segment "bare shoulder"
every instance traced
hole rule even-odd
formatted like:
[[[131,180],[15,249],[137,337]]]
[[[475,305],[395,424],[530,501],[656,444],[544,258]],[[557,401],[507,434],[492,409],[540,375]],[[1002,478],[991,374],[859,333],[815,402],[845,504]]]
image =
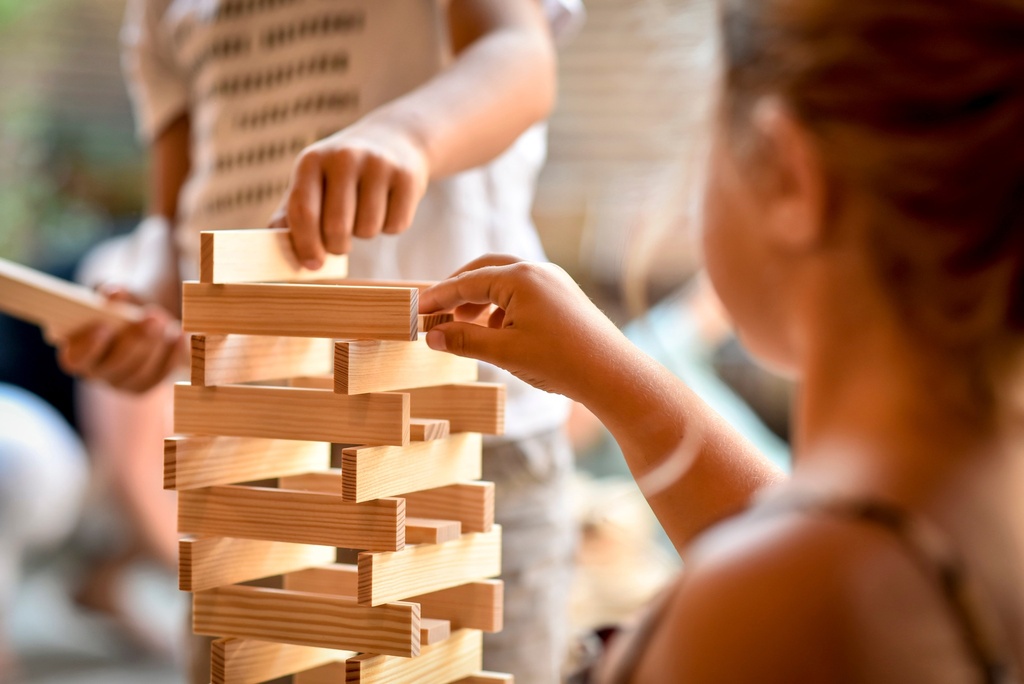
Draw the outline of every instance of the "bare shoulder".
[[[873,526],[825,516],[787,513],[765,517],[753,513],[720,525],[701,537],[687,553],[684,576],[655,635],[650,640],[634,681],[726,684],[755,681],[765,684],[797,682],[842,684],[846,682],[895,681],[869,678],[876,666],[899,661],[904,645],[902,616],[941,622],[941,606],[913,563],[887,531]],[[948,635],[939,635],[939,642],[949,647]]]

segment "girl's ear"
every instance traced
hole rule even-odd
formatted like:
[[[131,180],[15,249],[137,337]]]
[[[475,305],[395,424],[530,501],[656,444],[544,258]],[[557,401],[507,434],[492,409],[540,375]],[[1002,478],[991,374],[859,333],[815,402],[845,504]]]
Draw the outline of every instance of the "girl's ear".
[[[752,116],[752,123],[760,144],[758,164],[764,167],[763,191],[765,195],[764,227],[773,240],[783,249],[812,250],[826,239],[826,215],[828,184],[825,169],[813,136],[778,98],[765,98],[755,106]]]

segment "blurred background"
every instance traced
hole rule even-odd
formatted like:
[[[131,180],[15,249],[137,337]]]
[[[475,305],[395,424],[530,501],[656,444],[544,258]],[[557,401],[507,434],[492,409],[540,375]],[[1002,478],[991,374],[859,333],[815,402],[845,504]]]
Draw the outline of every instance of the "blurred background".
[[[791,387],[753,367],[735,341],[700,271],[695,197],[713,74],[713,0],[586,0],[587,24],[561,54],[560,103],[550,123],[550,154],[537,194],[535,221],[552,260],[566,268],[639,345],[681,376],[780,463],[787,462],[786,425]],[[53,355],[34,328],[0,316],[0,611],[0,682],[178,682],[185,602],[171,571],[139,560],[111,586],[103,584],[102,559],[118,553],[123,526],[117,506],[93,487],[88,458],[77,438],[72,383],[55,369]],[[86,249],[105,237],[132,229],[142,213],[144,158],[136,141],[118,59],[118,36],[124,0],[0,0],[0,256],[68,277]],[[577,410],[570,425],[578,454],[576,505],[582,539],[572,618],[579,632],[622,620],[646,601],[678,570],[679,562],[631,479],[612,441],[584,410]],[[59,503],[30,514],[32,493],[4,486],[35,477]],[[30,449],[50,456],[19,480],[14,454]],[[22,387],[42,399],[25,398]]]

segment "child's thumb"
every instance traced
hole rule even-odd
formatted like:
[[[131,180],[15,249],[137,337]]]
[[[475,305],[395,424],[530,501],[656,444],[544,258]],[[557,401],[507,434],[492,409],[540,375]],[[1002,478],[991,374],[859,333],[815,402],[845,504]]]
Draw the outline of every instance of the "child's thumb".
[[[502,366],[507,345],[503,343],[503,336],[508,334],[506,330],[494,329],[470,323],[455,322],[435,326],[426,335],[427,345],[432,349],[472,358]]]

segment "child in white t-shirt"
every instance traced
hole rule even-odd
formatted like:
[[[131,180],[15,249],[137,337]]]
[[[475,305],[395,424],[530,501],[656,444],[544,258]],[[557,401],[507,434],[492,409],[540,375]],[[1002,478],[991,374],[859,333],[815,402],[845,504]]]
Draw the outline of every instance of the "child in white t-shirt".
[[[275,224],[289,227],[300,259],[315,268],[327,252],[348,253],[353,277],[441,279],[472,258],[488,252],[511,252],[530,259],[544,258],[529,216],[536,178],[546,152],[543,122],[553,103],[555,81],[553,35],[580,14],[575,2],[558,0],[130,0],[124,28],[124,61],[140,134],[152,152],[152,217],[129,239],[97,251],[83,271],[84,281],[117,284],[110,295],[151,304],[147,320],[116,335],[99,327],[82,331],[63,343],[60,356],[67,370],[144,395],[131,399],[106,387],[90,387],[96,421],[129,423],[138,438],[110,437],[105,449],[124,452],[129,441],[158,445],[166,403],[163,381],[178,363],[183,346],[176,324],[179,280],[196,277],[199,231]],[[485,447],[485,477],[498,483],[496,519],[504,525],[505,631],[487,642],[486,667],[515,673],[523,682],[555,682],[566,644],[565,603],[574,543],[565,493],[572,457],[560,431],[568,408],[563,398],[542,393],[491,367],[484,367],[483,378],[509,383],[507,435]],[[138,495],[139,516],[157,521],[167,504],[144,503]],[[159,451],[123,457],[160,463]]]

